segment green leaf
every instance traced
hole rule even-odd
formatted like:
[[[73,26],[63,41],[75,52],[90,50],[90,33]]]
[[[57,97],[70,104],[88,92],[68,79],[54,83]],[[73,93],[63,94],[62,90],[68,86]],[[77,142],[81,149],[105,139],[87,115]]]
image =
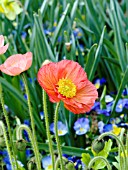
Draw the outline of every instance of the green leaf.
[[[95,153],[92,149],[92,151],[94,154],[94,156],[102,156],[106,158],[107,158],[111,149],[112,145],[112,140],[110,139],[109,138],[108,142],[105,142],[105,146],[103,150],[97,154],[98,153]],[[106,165],[106,163],[102,160],[97,160],[94,165],[93,167],[95,170],[99,169],[103,169]]]
[[[82,153],[81,157],[82,156],[81,160],[87,167],[91,159],[91,156],[87,153]]]
[[[69,11],[70,4],[67,4],[67,6],[58,24],[54,33],[52,40],[53,47],[55,47],[56,42],[60,32],[63,24],[65,21],[67,15]]]
[[[106,27],[107,26],[104,26],[101,36],[98,47],[97,48],[95,55],[94,61],[91,68],[89,75],[89,80],[92,80],[94,76],[96,70],[99,62],[100,61],[100,57],[101,51],[103,40],[104,34]]]
[[[112,116],[115,110],[116,105],[121,95],[123,90],[125,87],[126,84],[127,86],[128,82],[128,66],[127,66],[126,70],[122,78],[122,80],[117,94],[113,105],[112,107],[111,114]]]
[[[90,49],[87,56],[87,62],[86,60],[85,70],[88,76],[89,76],[90,72],[94,59],[94,54],[97,47],[97,44],[94,44]]]
[[[65,154],[75,156],[73,155],[80,157],[81,157],[81,154],[84,153],[89,153],[91,156],[91,151],[90,151],[80,148],[68,146],[61,146],[63,154],[64,153]],[[48,144],[44,143],[38,143],[38,148],[41,150],[43,150],[47,152],[49,151],[49,147]],[[54,143],[53,145],[53,149],[56,151],[57,151],[57,147]],[[31,143],[27,143],[27,146],[31,146]]]
[[[93,34],[94,32],[87,27],[83,22],[84,21],[79,20],[81,19],[75,18],[75,20],[78,26],[79,26],[84,29],[82,30],[86,30],[85,31],[90,33]]]
[[[102,59],[104,59],[111,63],[116,65],[116,66],[120,67],[120,65],[118,59],[115,59],[106,57],[102,57]]]
[[[105,85],[102,93],[102,94],[100,98],[100,105],[101,109],[105,109],[106,107],[105,97],[106,93],[106,87]]]
[[[119,163],[115,162],[112,162],[113,165],[118,169],[119,169]]]

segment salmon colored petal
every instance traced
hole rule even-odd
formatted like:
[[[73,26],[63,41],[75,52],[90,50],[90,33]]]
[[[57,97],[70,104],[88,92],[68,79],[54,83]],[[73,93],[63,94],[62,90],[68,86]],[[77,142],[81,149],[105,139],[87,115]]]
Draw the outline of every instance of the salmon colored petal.
[[[57,97],[59,95],[56,92],[55,87],[56,89],[56,85],[58,81],[57,74],[57,64],[55,63],[50,63],[48,64],[41,67],[43,68],[40,68],[40,69],[37,76],[38,81],[41,87],[47,92],[50,97],[50,100],[53,102],[57,102],[61,100]]]
[[[12,67],[17,66],[17,68],[20,61],[21,59],[22,61],[22,54],[16,54],[14,55],[13,55],[6,59],[6,61],[4,63],[5,67]]]
[[[72,99],[74,100],[81,103],[85,104],[85,102],[88,104],[94,102],[98,97],[98,93],[94,85],[88,80],[87,79],[85,87],[79,90],[78,89],[76,96]]]
[[[89,109],[87,105],[86,107],[84,106],[80,108],[76,106],[72,107],[74,106],[70,105],[64,104],[65,108],[70,111],[74,113],[75,114],[85,113],[91,110],[90,109],[90,107]]]
[[[2,72],[11,76],[13,76],[13,75],[8,69],[4,67],[4,64],[3,64],[1,65],[0,66],[0,71],[2,71]]]
[[[24,54],[25,60],[26,58],[26,63],[25,70],[27,70],[31,67],[32,63],[32,53],[30,52],[26,52],[28,53]]]
[[[4,36],[2,35],[0,35],[0,55],[5,53],[6,52],[8,48],[8,44],[7,43],[4,47]]]
[[[76,96],[71,99],[67,99],[67,98],[61,100],[65,103],[65,107],[69,109],[67,110],[73,111],[75,113],[84,113],[90,111],[92,107],[93,106],[95,101],[98,97],[98,93],[94,85],[88,80],[87,79],[85,87],[77,91],[77,92]]]
[[[2,35],[0,35],[0,46],[1,48],[4,44],[4,36]]]
[[[9,44],[4,45],[6,46],[0,47],[0,55],[5,53],[7,51]]]
[[[8,45],[7,43],[4,47],[4,36],[2,35],[0,35],[0,55],[5,53],[8,48],[9,43]]]
[[[59,79],[60,78],[65,77],[63,78],[71,79],[77,87],[77,88],[81,88],[83,87],[82,84],[85,83],[83,84],[87,83],[85,81],[87,78],[87,76],[83,68],[76,62],[74,62],[70,60],[63,60],[59,62],[58,61],[59,72],[61,72],[60,75]],[[80,87],[80,83],[82,83],[81,85]]]

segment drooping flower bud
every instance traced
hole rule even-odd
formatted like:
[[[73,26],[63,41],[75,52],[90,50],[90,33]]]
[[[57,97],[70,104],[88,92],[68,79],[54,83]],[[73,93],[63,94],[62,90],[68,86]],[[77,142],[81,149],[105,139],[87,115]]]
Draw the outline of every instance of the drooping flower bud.
[[[0,136],[0,147],[5,147],[5,140],[3,136]]]
[[[93,151],[98,154],[101,150],[102,151],[105,145],[104,140],[103,139],[99,140],[97,139],[93,142],[92,147]]]
[[[26,148],[26,141],[23,139],[21,139],[16,142],[16,146],[17,150],[22,151],[24,151]]]
[[[29,161],[27,165],[28,166],[28,170],[37,170],[35,159],[35,157],[32,157]]]

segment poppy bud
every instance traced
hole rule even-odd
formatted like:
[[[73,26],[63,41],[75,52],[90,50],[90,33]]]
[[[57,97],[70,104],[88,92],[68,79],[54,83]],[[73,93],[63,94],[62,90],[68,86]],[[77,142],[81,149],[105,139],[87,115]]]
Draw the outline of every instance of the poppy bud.
[[[51,63],[51,61],[46,59],[42,64],[42,66],[46,65],[50,63]]]
[[[17,150],[22,151],[24,151],[26,148],[26,141],[23,139],[21,139],[16,142],[16,146]]]
[[[93,151],[98,154],[101,150],[102,151],[105,145],[104,140],[103,139],[99,140],[97,139],[93,142],[92,147]]]
[[[3,136],[0,136],[0,147],[4,147],[5,145],[5,140]]]
[[[28,170],[37,170],[35,159],[35,157],[32,157],[28,163],[27,166],[28,166]]]
[[[71,48],[71,43],[70,42],[66,42],[65,45],[68,52],[70,52]]]

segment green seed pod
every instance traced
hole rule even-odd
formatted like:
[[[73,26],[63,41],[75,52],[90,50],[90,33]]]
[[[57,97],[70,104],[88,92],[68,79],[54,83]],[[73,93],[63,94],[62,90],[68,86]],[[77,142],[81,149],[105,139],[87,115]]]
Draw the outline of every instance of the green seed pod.
[[[104,140],[103,139],[99,140],[97,139],[93,142],[92,147],[93,151],[98,154],[101,150],[102,151],[105,145]]]
[[[22,151],[24,151],[26,148],[26,141],[23,139],[21,139],[16,142],[16,146],[17,150]]]
[[[35,159],[35,157],[32,157],[28,163],[27,162],[28,170],[37,170]]]
[[[3,136],[0,136],[0,147],[5,147],[5,140]]]

